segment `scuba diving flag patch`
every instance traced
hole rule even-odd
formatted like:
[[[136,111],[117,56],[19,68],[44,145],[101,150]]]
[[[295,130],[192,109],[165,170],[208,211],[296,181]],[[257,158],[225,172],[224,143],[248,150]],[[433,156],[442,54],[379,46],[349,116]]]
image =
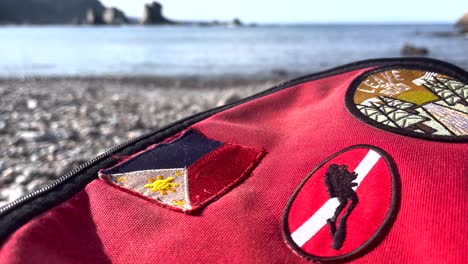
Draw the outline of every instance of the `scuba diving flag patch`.
[[[167,143],[163,143],[151,146],[145,150],[136,154],[111,168],[100,171],[99,177],[113,186],[142,198],[172,209],[189,213],[201,208],[208,203],[217,199],[245,179],[264,156],[264,151],[244,146],[222,142],[210,139],[195,130],[190,129],[177,138]]]
[[[365,254],[368,250],[377,245],[389,230],[395,218],[399,204],[399,182],[396,168],[391,158],[382,150],[376,147],[365,145],[357,145],[343,150],[330,157],[309,174],[294,193],[290,199],[283,215],[283,234],[289,246],[298,254],[308,259],[316,261],[337,261],[348,260],[359,255]]]

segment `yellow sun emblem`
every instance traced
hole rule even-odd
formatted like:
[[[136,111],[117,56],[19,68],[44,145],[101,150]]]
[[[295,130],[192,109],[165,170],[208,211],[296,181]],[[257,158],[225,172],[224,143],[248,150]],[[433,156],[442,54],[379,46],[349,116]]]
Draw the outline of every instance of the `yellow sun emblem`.
[[[176,171],[172,174],[175,176],[183,176],[184,174],[184,172],[179,170]]]
[[[180,184],[178,183],[174,183],[174,177],[169,177],[165,179],[164,180],[164,176],[158,175],[156,179],[152,178],[147,179],[150,183],[144,185],[145,188],[151,188],[152,193],[153,192],[157,192],[159,191],[161,195],[167,195],[167,192],[176,192],[176,188],[180,186]]]
[[[126,178],[122,176],[120,177],[119,177],[115,180],[119,183],[124,183],[126,180]]]
[[[183,200],[175,200],[172,202],[174,206],[182,207],[187,203]]]

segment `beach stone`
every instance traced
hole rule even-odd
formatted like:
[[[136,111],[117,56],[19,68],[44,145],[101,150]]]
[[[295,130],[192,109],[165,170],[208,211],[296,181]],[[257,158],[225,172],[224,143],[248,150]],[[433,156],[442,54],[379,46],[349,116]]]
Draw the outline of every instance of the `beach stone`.
[[[1,189],[0,192],[0,197],[4,197],[4,199],[8,202],[10,202],[18,199],[26,195],[26,193],[25,188],[21,185],[17,184],[13,184],[7,189]]]
[[[1,177],[2,178],[13,178],[15,175],[15,170],[12,168],[8,168],[3,171],[2,170]]]
[[[233,25],[236,26],[242,26],[245,24],[238,18],[234,18],[232,22]]]
[[[63,160],[59,162],[57,162],[55,163],[56,167],[55,174],[59,177],[66,174],[67,173],[73,169],[74,169],[73,167],[74,163],[71,161]]]
[[[233,103],[242,99],[242,97],[236,93],[232,92],[231,92],[221,98],[216,105],[217,106],[221,106],[226,105],[232,103]]]
[[[39,121],[32,121],[29,126],[29,129],[36,131],[44,131],[48,129],[49,128],[49,124],[45,122]]]
[[[99,130],[95,127],[84,127],[80,132],[80,133],[84,138],[89,137],[95,137],[100,135],[100,134]]]
[[[127,138],[130,139],[136,138],[144,134],[146,132],[143,130],[133,130],[127,133]]]
[[[36,108],[37,108],[38,104],[38,101],[34,99],[30,99],[28,100],[27,101],[27,108],[32,110]]]
[[[458,27],[462,33],[468,33],[468,11],[466,11],[464,15],[456,22],[456,27]]]
[[[0,133],[4,133],[7,132],[7,122],[3,121],[0,121]]]
[[[100,135],[107,136],[112,135],[115,130],[114,131],[114,127],[110,126],[102,126],[100,129]]]
[[[30,177],[28,175],[22,174],[17,176],[16,175],[14,182],[17,184],[19,184],[23,185],[29,182],[30,181]]]
[[[61,140],[78,141],[80,137],[80,136],[79,132],[73,129],[69,130],[62,130],[56,133],[56,137]]]
[[[404,44],[400,51],[402,55],[426,55],[430,52],[429,51],[427,48],[423,47],[418,47],[408,43],[407,43],[405,44]]]
[[[41,160],[42,157],[36,153],[32,153],[34,154],[31,154],[29,159],[31,162],[35,162]]]
[[[25,188],[28,193],[30,193],[42,187],[47,183],[47,179],[43,178],[38,178],[40,179],[35,179],[28,183]]]
[[[280,77],[286,77],[290,74],[289,73],[287,70],[281,69],[274,69],[276,70],[272,70],[272,74],[275,76]]]
[[[39,142],[44,141],[51,142],[56,140],[57,138],[55,134],[51,132],[37,131],[22,131],[16,134],[16,136],[19,143],[24,142]]]
[[[96,153],[88,153],[89,156],[83,157],[70,158],[65,160],[63,160],[60,162],[56,162],[55,165],[55,172],[53,175],[56,177],[60,177],[72,171],[89,160],[93,158],[98,155],[100,151],[98,150],[94,152]]]

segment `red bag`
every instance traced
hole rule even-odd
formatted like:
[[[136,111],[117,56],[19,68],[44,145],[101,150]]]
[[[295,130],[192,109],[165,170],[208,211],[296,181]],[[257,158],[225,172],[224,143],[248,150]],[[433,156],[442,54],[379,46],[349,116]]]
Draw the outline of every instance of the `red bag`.
[[[0,263],[305,263],[310,261],[368,263],[467,263],[468,233],[468,73],[447,63],[430,59],[405,58],[362,61],[287,82],[235,103],[189,117],[119,146],[81,166],[48,186],[0,209]]]

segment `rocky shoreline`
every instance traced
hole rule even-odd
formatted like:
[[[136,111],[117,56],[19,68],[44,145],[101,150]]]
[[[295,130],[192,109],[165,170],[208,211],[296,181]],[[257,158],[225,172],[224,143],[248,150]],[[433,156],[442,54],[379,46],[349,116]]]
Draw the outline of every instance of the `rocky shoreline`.
[[[166,18],[163,14],[163,7],[158,1],[153,1],[142,6],[142,15],[140,18],[127,16],[124,11],[112,6],[108,7],[103,5],[99,0],[41,0],[43,1],[25,0],[20,1],[14,0],[2,0],[0,3],[0,25],[84,25],[127,25],[131,24],[154,25],[213,26],[245,26],[239,18],[235,18],[231,21],[179,21]],[[247,26],[257,26],[253,22]]]
[[[40,1],[28,0],[16,1],[18,0],[2,0],[0,3],[0,25],[81,25],[85,24],[90,25],[126,25],[131,24],[154,25],[213,26],[242,27],[242,26],[255,27],[259,25],[256,23],[245,24],[237,17],[229,21],[221,21],[217,20],[211,21],[179,21],[168,18],[163,15],[163,5],[157,1],[150,1],[142,6],[142,17],[130,17],[126,15],[124,11],[112,6],[104,6],[100,0],[44,0]],[[468,11],[455,22],[455,27],[459,28],[459,32],[464,34],[468,32]]]
[[[193,77],[181,78],[127,77],[100,77],[80,78],[52,77],[50,78],[0,79],[0,144],[5,147],[0,150],[0,206],[1,206],[37,189],[94,157],[121,143],[169,123],[198,112],[220,105],[234,101],[271,87],[280,82],[280,79],[270,81],[235,78],[201,79]]]

